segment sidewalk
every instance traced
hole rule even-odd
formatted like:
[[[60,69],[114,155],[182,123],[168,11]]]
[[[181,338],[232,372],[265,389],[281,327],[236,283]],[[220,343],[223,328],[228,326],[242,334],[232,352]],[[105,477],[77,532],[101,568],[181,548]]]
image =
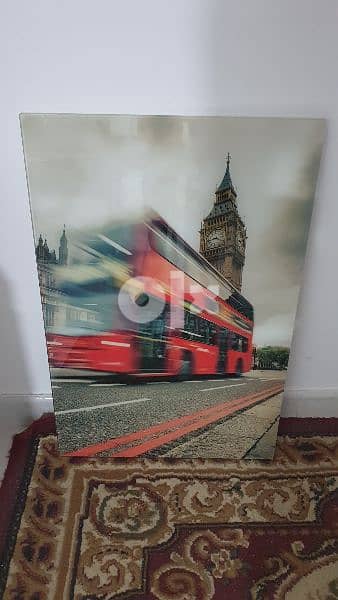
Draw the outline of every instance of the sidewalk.
[[[176,449],[170,451],[170,455],[185,458],[199,455],[205,458],[212,458],[221,452],[225,459],[233,459],[234,455],[252,459],[272,459],[274,451],[281,405],[283,395],[279,394],[251,408],[250,408],[220,424],[215,426],[207,432],[201,434],[182,444],[178,445]]]

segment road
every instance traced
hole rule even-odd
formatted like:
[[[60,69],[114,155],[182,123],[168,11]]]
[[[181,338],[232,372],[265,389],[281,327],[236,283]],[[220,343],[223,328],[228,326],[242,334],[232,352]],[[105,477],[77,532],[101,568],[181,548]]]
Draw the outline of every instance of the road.
[[[278,384],[283,385],[284,374],[280,372],[253,372],[240,378],[196,378],[186,382],[151,381],[126,384],[101,378],[54,378],[52,382],[60,451],[66,453],[88,448],[86,456],[95,454],[100,456],[115,455],[124,456],[127,449],[131,455],[190,457],[239,458],[246,456],[253,458],[272,458],[282,394],[270,392],[270,398],[265,399],[268,390],[277,390]],[[129,447],[140,448],[137,452]]]

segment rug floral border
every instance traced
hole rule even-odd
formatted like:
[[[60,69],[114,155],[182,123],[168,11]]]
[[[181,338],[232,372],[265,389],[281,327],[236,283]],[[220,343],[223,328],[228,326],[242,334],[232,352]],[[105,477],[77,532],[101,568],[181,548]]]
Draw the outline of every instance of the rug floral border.
[[[55,423],[53,414],[46,414],[34,422],[25,430],[14,436],[8,462],[0,488],[0,596],[1,598],[6,584],[9,566],[15,546],[17,533],[19,529],[22,515],[24,510],[29,486],[33,471],[40,440],[45,434],[55,433]]]
[[[0,491],[0,557],[0,597],[5,587],[9,567],[15,545],[17,534],[25,506],[26,498],[36,458],[40,438],[55,432],[54,414],[48,414],[33,423],[24,431],[14,437],[8,464]],[[322,435],[330,436],[337,435],[338,427],[338,419],[330,418],[280,418],[278,434],[282,436],[287,435],[291,437],[299,435],[305,436]]]

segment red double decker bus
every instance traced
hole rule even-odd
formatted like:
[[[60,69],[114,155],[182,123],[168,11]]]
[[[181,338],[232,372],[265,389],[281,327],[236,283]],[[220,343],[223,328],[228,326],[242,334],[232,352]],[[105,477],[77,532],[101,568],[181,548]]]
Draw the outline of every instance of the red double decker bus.
[[[193,249],[158,215],[151,213],[146,219],[132,223],[114,225],[106,228],[95,235],[82,236],[80,241],[76,243],[72,265],[64,267],[55,266],[55,276],[60,296],[53,327],[47,328],[47,343],[50,366],[65,369],[76,369],[77,373],[103,373],[130,376],[154,376],[186,378],[194,375],[241,374],[251,370],[252,363],[253,306],[197,252]]]

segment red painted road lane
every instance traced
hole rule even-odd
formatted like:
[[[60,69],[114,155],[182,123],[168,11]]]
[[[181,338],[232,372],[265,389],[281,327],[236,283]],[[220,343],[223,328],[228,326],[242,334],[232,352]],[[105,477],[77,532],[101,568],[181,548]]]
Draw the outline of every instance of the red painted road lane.
[[[174,441],[188,434],[203,428],[227,416],[267,399],[273,395],[276,395],[276,391],[271,391],[269,395],[265,390],[264,394],[257,394],[255,398],[246,397],[235,400],[229,407],[229,402],[224,405],[218,405],[208,412],[204,417],[193,418],[190,423],[183,424],[175,430],[169,430],[168,426],[163,434],[135,445],[130,448],[115,451],[109,456],[114,457],[121,457],[130,458],[139,456],[163,445]],[[279,386],[277,393],[281,392],[283,388]]]
[[[65,456],[80,457],[87,457],[94,456],[102,452],[117,448],[111,453],[110,457],[134,457],[139,456],[166,443],[174,441],[187,434],[196,431],[221,419],[227,416],[231,416],[235,413],[248,407],[266,400],[271,397],[283,392],[283,385],[278,383],[265,390],[244,396],[230,402],[229,401],[212,406],[197,412],[163,422],[145,429],[130,433],[108,441],[86,447],[67,454]],[[134,442],[137,442],[130,448],[121,449],[121,447]]]

